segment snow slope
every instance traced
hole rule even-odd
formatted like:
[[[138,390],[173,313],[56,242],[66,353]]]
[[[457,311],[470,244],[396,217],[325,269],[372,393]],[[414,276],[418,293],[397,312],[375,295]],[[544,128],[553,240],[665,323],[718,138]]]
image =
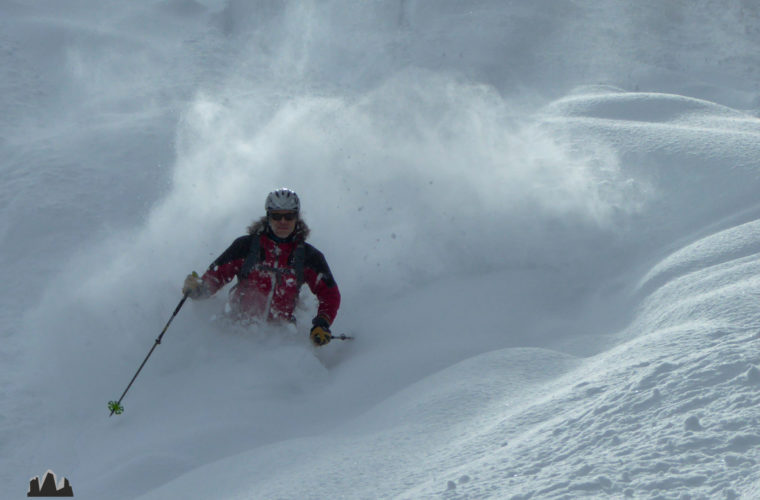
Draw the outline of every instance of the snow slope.
[[[760,126],[756,77],[760,13],[755,7],[727,2],[431,2],[296,2],[200,1],[26,3],[8,0],[0,5],[0,126],[3,290],[0,311],[0,482],[3,499],[25,496],[28,479],[49,469],[69,479],[78,498],[753,498],[760,494],[758,300]],[[181,280],[192,269],[201,270],[260,214],[266,192],[284,184],[299,191],[315,245],[326,254],[345,298],[334,331],[356,334],[358,340],[312,349],[302,329],[237,331],[215,321],[225,297],[185,305],[125,400],[125,414],[108,419],[106,401],[118,398],[179,300]],[[315,304],[305,299],[299,317],[307,325]]]

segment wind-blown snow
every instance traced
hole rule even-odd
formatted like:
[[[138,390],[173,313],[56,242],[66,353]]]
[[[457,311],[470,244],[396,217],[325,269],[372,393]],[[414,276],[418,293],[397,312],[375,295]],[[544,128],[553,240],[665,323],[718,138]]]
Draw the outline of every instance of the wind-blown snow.
[[[3,290],[0,308],[0,480],[4,499],[24,496],[28,479],[50,469],[69,479],[77,498],[755,498],[760,492],[760,328],[760,248],[758,68],[760,12],[751,5],[702,1],[376,2],[254,2],[248,1],[50,2],[0,4],[0,132]],[[299,328],[239,330],[223,324],[224,291],[210,301],[185,304],[125,399],[125,414],[108,418],[106,403],[120,395],[176,306],[185,274],[205,267],[261,213],[265,193],[284,184],[299,191],[314,245],[325,253],[345,298],[333,331],[357,337],[314,350],[305,335],[315,304],[308,296],[299,311]]]

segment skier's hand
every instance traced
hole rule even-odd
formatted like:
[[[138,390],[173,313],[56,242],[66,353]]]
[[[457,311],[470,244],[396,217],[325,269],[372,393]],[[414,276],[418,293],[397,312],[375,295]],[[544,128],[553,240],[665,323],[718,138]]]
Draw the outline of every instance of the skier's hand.
[[[316,316],[312,322],[313,326],[310,333],[310,340],[317,346],[323,346],[330,342],[332,336],[330,332],[328,321],[322,316]]]
[[[184,283],[182,290],[182,294],[186,294],[192,299],[196,299],[204,297],[206,295],[206,291],[202,280],[195,271],[187,276]]]

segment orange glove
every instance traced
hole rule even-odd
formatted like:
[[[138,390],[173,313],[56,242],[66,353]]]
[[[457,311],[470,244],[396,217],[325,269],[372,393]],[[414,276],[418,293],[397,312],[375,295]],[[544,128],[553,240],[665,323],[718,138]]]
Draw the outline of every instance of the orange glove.
[[[316,316],[312,322],[313,326],[310,333],[310,340],[317,346],[322,346],[328,344],[332,337],[329,327],[328,321],[322,316]]]
[[[192,299],[204,298],[207,294],[204,282],[194,270],[190,275],[187,276],[182,289],[182,293],[188,295]]]

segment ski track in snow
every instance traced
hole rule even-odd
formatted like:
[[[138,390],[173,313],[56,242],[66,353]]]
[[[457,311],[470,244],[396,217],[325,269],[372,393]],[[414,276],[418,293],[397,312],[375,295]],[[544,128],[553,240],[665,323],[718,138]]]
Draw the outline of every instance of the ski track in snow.
[[[377,4],[224,2],[177,0],[152,5],[80,2],[70,4],[5,2],[0,8],[0,149],[3,154],[0,229],[5,288],[0,315],[0,480],[3,498],[22,497],[27,479],[51,469],[69,478],[77,498],[406,498],[410,499],[751,498],[760,497],[760,223],[756,70],[759,14],[753,7],[702,2],[581,3],[548,1],[529,6],[496,2],[390,2]],[[224,297],[186,305],[125,401],[126,414],[108,419],[105,403],[121,392],[177,302],[183,275],[210,262],[255,216],[268,189],[296,182],[316,244],[327,255],[345,296],[336,331],[356,334],[357,340],[314,351],[297,329],[237,331],[210,319],[223,308]],[[308,324],[316,304],[307,300],[298,312],[300,324]]]

